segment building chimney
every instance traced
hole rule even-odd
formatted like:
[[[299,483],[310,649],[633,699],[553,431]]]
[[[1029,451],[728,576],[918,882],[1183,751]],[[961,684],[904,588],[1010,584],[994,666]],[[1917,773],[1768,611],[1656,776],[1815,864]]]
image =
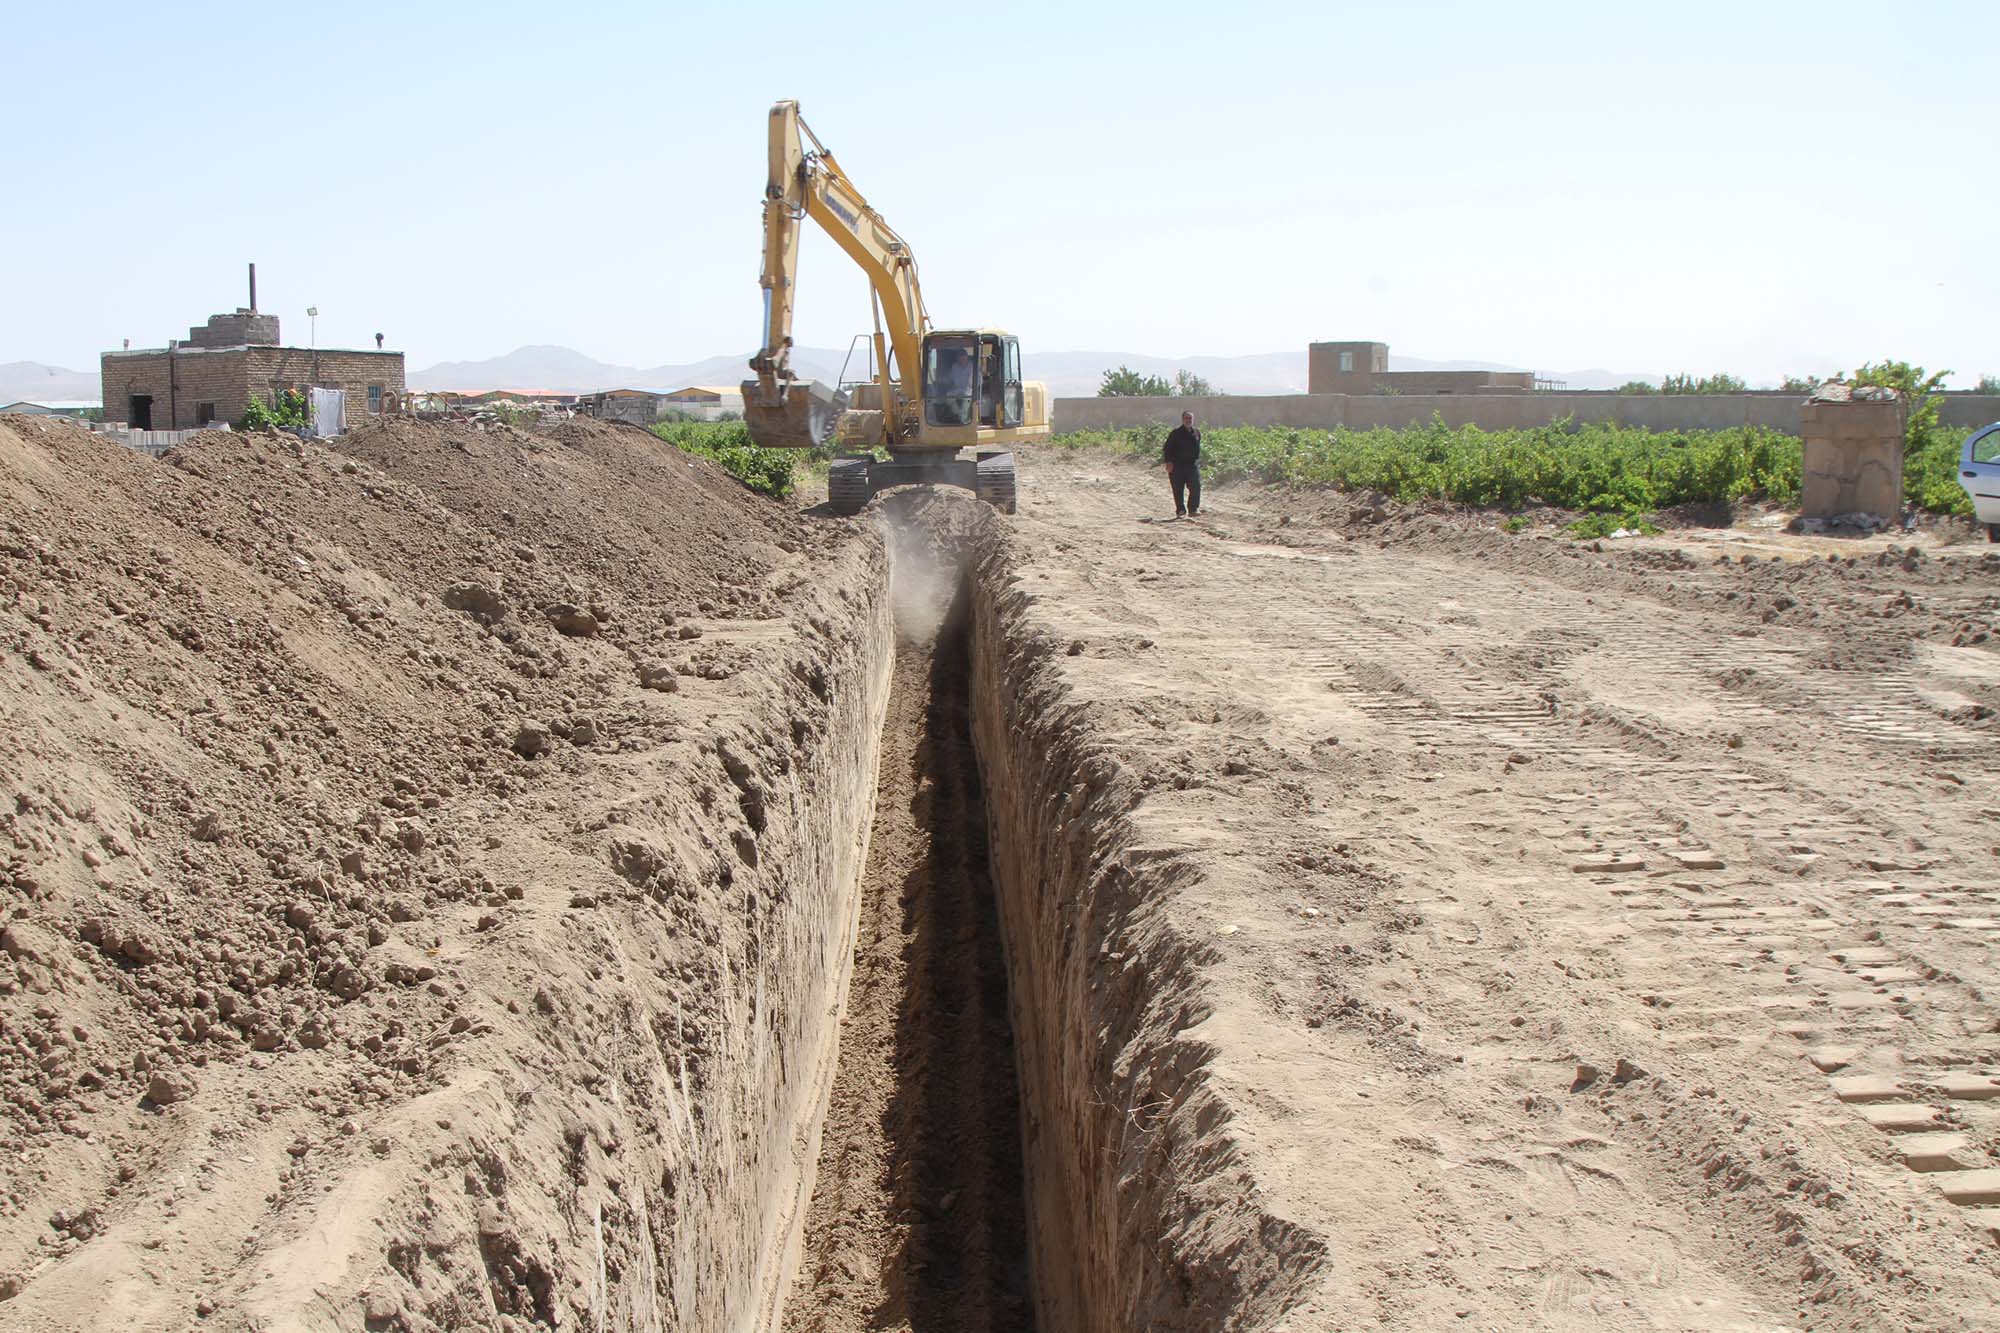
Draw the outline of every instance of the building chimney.
[[[248,266],[249,278],[249,309],[252,314],[256,313],[257,309],[256,280],[256,270],[255,263],[251,262]]]

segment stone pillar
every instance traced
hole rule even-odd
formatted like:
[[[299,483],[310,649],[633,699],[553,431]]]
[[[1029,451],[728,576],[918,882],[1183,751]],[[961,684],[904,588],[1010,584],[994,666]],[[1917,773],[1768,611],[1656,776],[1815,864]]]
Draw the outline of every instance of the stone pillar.
[[[1846,385],[1828,385],[1800,408],[1800,431],[1804,451],[1800,519],[1826,522],[1844,519],[1865,524],[1869,515],[1886,525],[1897,521],[1903,509],[1903,455],[1906,408],[1900,395],[1885,390],[1851,389]]]

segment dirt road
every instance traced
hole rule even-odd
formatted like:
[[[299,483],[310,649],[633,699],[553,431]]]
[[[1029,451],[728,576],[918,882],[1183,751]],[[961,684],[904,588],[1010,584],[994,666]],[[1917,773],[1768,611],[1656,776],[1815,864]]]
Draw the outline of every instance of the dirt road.
[[[1143,797],[1132,812],[1151,862],[1188,864],[1157,909],[1209,949],[1213,1008],[1190,1029],[1216,1050],[1208,1075],[1235,1107],[1239,1143],[1274,1213],[1327,1238],[1327,1258],[1286,1327],[1990,1327],[2000,1294],[2000,1162],[2000,1006],[1991,994],[2000,929],[2000,659],[1994,656],[2000,565],[1988,552],[1714,532],[1602,549],[1334,500],[1216,486],[1203,521],[1171,523],[1162,479],[1121,460],[1048,450],[1027,461],[1013,572],[1039,627],[1069,650],[1064,676]]]

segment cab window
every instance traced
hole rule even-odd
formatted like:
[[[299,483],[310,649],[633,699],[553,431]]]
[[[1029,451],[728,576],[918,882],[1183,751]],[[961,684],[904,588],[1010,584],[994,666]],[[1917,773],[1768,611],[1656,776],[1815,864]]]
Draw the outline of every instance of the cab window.
[[[1003,362],[1001,340],[997,335],[982,335],[979,340],[979,383],[980,387],[979,420],[981,425],[991,427],[999,424],[1003,386]]]
[[[978,388],[977,344],[975,339],[969,336],[961,338],[931,338],[925,347],[924,390],[927,423],[939,426],[974,425]]]
[[[1019,426],[1023,419],[1023,392],[1018,339],[1010,337],[1003,340],[1003,369],[1002,426]]]

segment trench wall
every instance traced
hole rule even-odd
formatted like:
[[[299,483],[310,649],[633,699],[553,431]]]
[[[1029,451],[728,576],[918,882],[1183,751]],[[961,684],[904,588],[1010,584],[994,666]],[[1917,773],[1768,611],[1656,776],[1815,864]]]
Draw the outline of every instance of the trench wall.
[[[431,1198],[432,1228],[478,1239],[482,1254],[519,1241],[522,1265],[546,1264],[549,1302],[561,1326],[668,1333],[734,1333],[775,1328],[796,1262],[837,1051],[839,1017],[849,976],[893,643],[886,551],[871,533],[814,575],[823,586],[816,606],[761,651],[762,670],[742,672],[737,692],[667,696],[680,711],[678,740],[624,775],[612,806],[583,820],[607,885],[572,901],[567,932],[523,944],[524,993],[536,994],[536,1044],[513,1069],[452,1101],[453,1131],[498,1159],[485,1174],[508,1181],[504,1234],[496,1241],[477,1199]],[[477,1286],[452,1301],[447,1289],[481,1273],[481,1254],[463,1254],[434,1270],[429,1257],[410,1264],[435,1327],[484,1326]],[[429,1253],[420,1233],[405,1248]]]
[[[233,1297],[254,1327],[335,1330],[369,1329],[572,1328],[618,1333],[748,1333],[777,1327],[798,1251],[837,1053],[839,1017],[848,983],[893,649],[887,554],[879,535],[868,530],[812,569],[809,601],[784,620],[731,628],[737,670],[699,685],[611,700],[602,708],[647,743],[569,765],[570,788],[547,796],[571,820],[567,839],[496,824],[486,867],[522,889],[515,920],[498,928],[482,984],[511,1016],[494,1042],[430,1092],[383,1110],[334,1188],[300,1199],[284,1236],[260,1257],[265,1281]],[[583,639],[575,669],[631,677],[624,649]],[[178,1307],[133,1328],[185,1327]]]
[[[1206,1076],[1215,1049],[1181,1033],[1206,1017],[1209,1008],[1200,974],[1209,946],[1175,927],[1169,913],[1175,889],[1195,869],[1144,854],[1127,817],[1141,795],[1093,728],[1094,707],[1066,677],[1063,646],[1037,625],[1034,598],[1015,577],[1009,539],[988,515],[972,587],[975,739],[988,808],[991,865],[1009,963],[1010,999],[1020,1077],[1026,1186],[1040,1329],[1228,1330],[1268,1328],[1297,1298],[1325,1260],[1325,1241],[1268,1211],[1232,1126],[1232,1109]]]
[[[839,1047],[840,1021],[853,965],[860,891],[875,803],[878,763],[894,653],[888,558],[878,538],[867,541],[850,585],[829,593],[830,614],[813,620],[826,660],[798,659],[793,672],[808,686],[794,704],[823,705],[823,729],[794,785],[773,764],[758,778],[767,790],[789,788],[787,805],[767,816],[764,840],[790,851],[759,876],[759,888],[776,908],[757,976],[745,978],[737,996],[738,1012],[749,1020],[750,1067],[737,1077],[741,1106],[759,1137],[739,1133],[736,1142],[753,1146],[747,1170],[734,1181],[736,1198],[721,1212],[747,1241],[762,1236],[739,1252],[755,1257],[739,1296],[713,1329],[777,1328],[797,1264]],[[801,752],[801,711],[796,708],[769,735],[790,739],[793,754]],[[732,1146],[719,1134],[714,1147],[724,1155]]]
[[[1532,428],[1569,416],[1579,423],[1610,422],[1660,431],[1759,426],[1798,435],[1803,398],[1798,394],[1773,392],[1714,395],[1625,395],[1601,392],[1553,392],[1508,394],[1378,395],[1235,395],[1189,398],[1160,397],[1062,398],[1055,400],[1052,429],[1057,432],[1176,424],[1182,410],[1193,410],[1201,427],[1290,427],[1329,430],[1340,427],[1358,430],[1420,426],[1440,414],[1448,425],[1497,430]],[[2000,419],[2000,396],[1957,394],[1941,397],[1941,420],[1950,428],[1968,430]]]

